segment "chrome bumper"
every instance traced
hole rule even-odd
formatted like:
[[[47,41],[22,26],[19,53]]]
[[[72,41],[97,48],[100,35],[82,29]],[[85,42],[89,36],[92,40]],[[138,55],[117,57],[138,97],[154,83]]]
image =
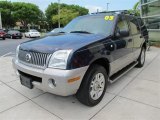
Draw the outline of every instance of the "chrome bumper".
[[[79,88],[83,78],[88,68],[88,66],[76,69],[70,70],[61,70],[57,69],[47,68],[45,70],[39,69],[34,68],[30,67],[18,62],[18,61],[14,59],[12,60],[13,64],[14,69],[15,68],[17,74],[19,70],[20,71],[27,74],[38,77],[42,78],[42,82],[38,82],[34,81],[32,83],[34,87],[42,90],[46,92],[47,92],[62,96],[67,96],[75,94]],[[54,86],[50,84],[53,84],[49,81],[52,79],[54,80],[56,85]],[[74,79],[77,78],[79,79]]]

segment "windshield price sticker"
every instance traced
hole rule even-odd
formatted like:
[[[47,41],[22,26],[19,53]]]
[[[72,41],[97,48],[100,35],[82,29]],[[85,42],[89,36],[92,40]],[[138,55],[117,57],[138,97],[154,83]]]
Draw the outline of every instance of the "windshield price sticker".
[[[105,19],[107,22],[109,20],[110,21],[114,20],[114,16],[105,16],[104,20]]]

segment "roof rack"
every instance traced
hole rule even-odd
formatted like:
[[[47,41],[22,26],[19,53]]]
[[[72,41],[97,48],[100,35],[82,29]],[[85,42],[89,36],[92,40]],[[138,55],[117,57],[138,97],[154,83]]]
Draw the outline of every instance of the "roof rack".
[[[129,14],[128,10],[117,10],[115,11],[105,11],[101,12],[91,13],[92,14],[96,14],[107,13],[111,13],[124,14]]]

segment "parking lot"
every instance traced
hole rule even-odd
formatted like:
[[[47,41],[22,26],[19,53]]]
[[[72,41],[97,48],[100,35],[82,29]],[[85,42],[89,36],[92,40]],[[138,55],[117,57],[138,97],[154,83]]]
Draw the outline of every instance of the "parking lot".
[[[19,78],[16,76],[12,67],[12,60],[13,54],[8,54],[0,57],[0,120],[57,120],[61,119],[66,120],[87,120],[91,119],[96,120],[153,120],[160,120],[160,74],[159,70],[160,66],[159,62],[160,60],[160,49],[153,47],[147,53],[146,62],[144,67],[140,69],[135,68],[128,73],[123,77],[113,84],[108,86],[108,88],[103,100],[100,104],[96,106],[91,108],[83,105],[76,100],[75,96],[65,97],[56,96],[48,93],[46,93],[40,90],[36,89],[31,90],[27,88],[20,85]],[[21,42],[19,39],[17,42]]]
[[[5,55],[9,53],[10,55],[10,53],[14,53],[17,45],[21,43],[22,42],[24,42],[30,40],[30,38],[16,39],[10,39],[8,38],[5,40],[0,39],[0,56],[1,56]]]

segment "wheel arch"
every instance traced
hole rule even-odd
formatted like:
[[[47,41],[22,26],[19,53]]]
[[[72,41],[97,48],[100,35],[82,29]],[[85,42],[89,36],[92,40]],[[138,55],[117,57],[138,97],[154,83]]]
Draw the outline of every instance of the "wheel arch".
[[[92,65],[97,64],[103,66],[106,70],[108,77],[110,73],[110,63],[108,59],[106,58],[100,58],[98,59],[97,59],[93,61],[92,62],[89,67],[88,70]]]
[[[82,103],[88,106],[92,106],[90,107],[97,105],[102,99],[105,93],[107,84],[105,84],[104,90],[101,97],[100,95],[100,98],[96,101],[94,101],[90,100],[88,96],[91,96],[86,94],[91,94],[89,93],[88,93],[90,89],[90,88],[88,90],[88,85],[90,86],[90,81],[89,83],[90,79],[89,80],[88,75],[90,76],[93,75],[94,71],[93,73],[94,69],[93,71],[94,68],[99,68],[97,67],[102,65],[104,67],[103,71],[104,73],[105,72],[104,74],[106,73],[106,78],[107,77],[108,77],[107,73],[109,73],[109,64],[107,64],[107,62],[109,63],[109,61],[108,60],[104,58],[99,58],[101,59],[98,59],[91,63],[89,67],[84,76],[85,77],[87,77],[86,79],[83,78],[77,91],[76,94],[77,99]],[[90,69],[91,71],[91,73],[87,73],[89,72]],[[108,80],[106,80],[106,83],[108,83]],[[104,70],[105,68],[106,70],[106,72]],[[94,65],[96,66],[93,66]]]
[[[109,78],[110,72],[110,64],[108,59],[106,58],[101,58],[94,60],[89,66],[84,76],[83,77],[82,81],[80,84],[81,87],[82,82],[83,82],[84,78],[86,75],[86,74],[91,67],[92,66],[95,64],[100,65],[104,67],[107,73],[107,74]],[[79,87],[79,88],[80,88],[80,87]]]

